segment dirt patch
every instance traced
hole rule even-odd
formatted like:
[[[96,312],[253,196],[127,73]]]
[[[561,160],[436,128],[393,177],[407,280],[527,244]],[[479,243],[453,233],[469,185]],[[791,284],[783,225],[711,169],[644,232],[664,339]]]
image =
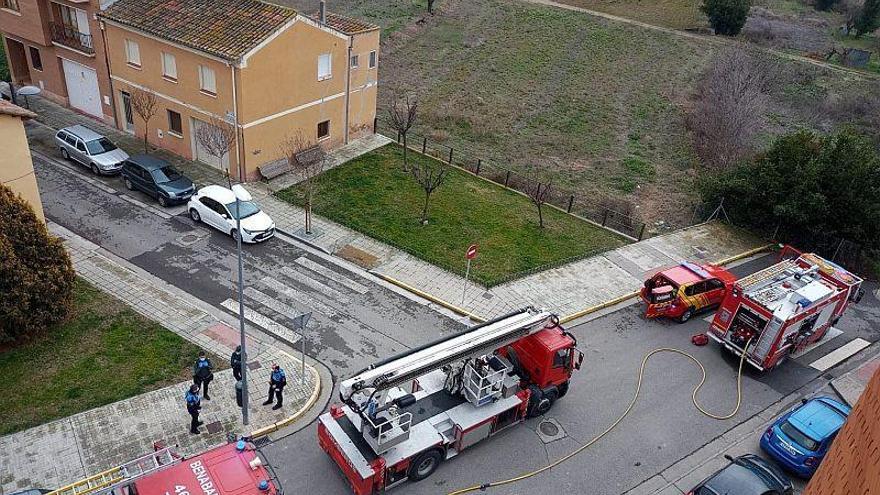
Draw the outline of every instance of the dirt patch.
[[[365,251],[350,245],[346,245],[339,249],[334,254],[363,268],[369,270],[375,268],[379,263],[379,258]]]

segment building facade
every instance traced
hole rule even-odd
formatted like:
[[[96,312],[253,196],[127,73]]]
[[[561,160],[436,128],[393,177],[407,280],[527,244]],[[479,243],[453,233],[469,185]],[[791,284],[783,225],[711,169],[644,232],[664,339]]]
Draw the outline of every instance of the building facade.
[[[282,159],[281,144],[288,135],[300,134],[306,141],[333,148],[372,131],[376,110],[379,27],[330,13],[306,16],[289,8],[254,0],[218,0],[207,3],[199,0],[120,0],[99,14],[103,27],[119,127],[142,137],[145,125],[131,104],[134,93],[145,91],[154,94],[158,103],[156,115],[149,122],[147,134],[150,143],[190,159],[202,161],[246,180],[259,179],[259,166]],[[195,135],[198,128],[221,120],[235,128],[235,144],[222,160],[203,147]]]
[[[12,81],[15,86],[31,85],[41,88],[43,96],[114,125],[114,111],[112,104],[109,75],[105,57],[102,34],[95,15],[101,8],[100,0],[0,0],[0,33],[9,64]]]
[[[22,197],[30,203],[39,219],[45,221],[38,187],[33,168],[32,160],[24,129],[23,120],[36,117],[33,113],[4,100],[0,100],[0,148],[3,152],[0,156],[0,182]]]

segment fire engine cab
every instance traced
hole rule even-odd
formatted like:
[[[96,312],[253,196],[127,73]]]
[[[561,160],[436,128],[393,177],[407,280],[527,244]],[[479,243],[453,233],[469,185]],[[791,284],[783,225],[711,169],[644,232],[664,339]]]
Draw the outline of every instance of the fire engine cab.
[[[668,317],[683,323],[687,321],[697,312],[720,304],[735,280],[734,276],[724,268],[710,264],[698,265],[687,261],[677,266],[661,270],[646,281],[640,292],[641,298],[647,303],[646,318]]]
[[[759,370],[769,370],[785,361],[790,354],[800,351],[823,338],[829,328],[836,324],[851,303],[857,303],[863,295],[862,279],[834,263],[814,254],[799,254],[798,258],[785,260],[738,280],[715,315],[708,336],[739,356],[746,352],[746,361]]]
[[[157,446],[154,452],[66,486],[52,492],[47,495],[282,495],[282,490],[253,445],[242,440],[217,447],[195,456],[184,459],[170,448]]]
[[[339,392],[343,405],[335,405],[319,418],[318,443],[338,465],[356,495],[377,494],[405,480],[419,481],[431,475],[443,460],[450,459],[471,446],[533,416],[546,413],[555,401],[566,394],[573,371],[581,368],[583,357],[573,336],[561,328],[555,315],[529,307],[377,363],[340,383]]]

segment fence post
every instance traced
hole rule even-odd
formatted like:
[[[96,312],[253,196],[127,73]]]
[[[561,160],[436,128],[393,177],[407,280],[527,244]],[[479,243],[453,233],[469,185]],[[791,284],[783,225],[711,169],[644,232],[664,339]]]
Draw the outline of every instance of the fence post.
[[[573,205],[574,195],[570,195],[570,197],[567,208],[567,213],[571,213],[572,207]]]
[[[643,235],[645,230],[646,225],[647,224],[643,223],[640,229],[638,236],[638,240],[640,241],[643,239]]]
[[[606,222],[608,217],[609,211],[608,209],[605,209],[603,214],[603,218],[601,224],[602,228],[606,226]]]
[[[509,180],[511,172],[508,169],[506,176],[504,184],[505,187],[508,187]]]
[[[373,133],[375,134],[377,131],[378,117],[374,117],[373,128]]]
[[[399,130],[397,133],[397,143],[400,144],[401,142],[401,133]]]
[[[480,172],[481,164],[481,159],[478,159],[475,175],[479,176]]]
[[[453,156],[453,149],[454,148],[450,147],[449,154],[448,163],[451,164],[452,164]]]
[[[426,149],[427,139],[425,136],[423,139],[422,154],[426,154]]]

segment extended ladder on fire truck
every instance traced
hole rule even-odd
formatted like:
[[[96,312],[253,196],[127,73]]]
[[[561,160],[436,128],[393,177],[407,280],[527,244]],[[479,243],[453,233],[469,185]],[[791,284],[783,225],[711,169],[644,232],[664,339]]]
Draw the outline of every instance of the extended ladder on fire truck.
[[[169,447],[165,447],[123,464],[80,480],[49,493],[48,495],[117,495],[114,491],[129,484],[137,479],[180,462],[182,457]]]

